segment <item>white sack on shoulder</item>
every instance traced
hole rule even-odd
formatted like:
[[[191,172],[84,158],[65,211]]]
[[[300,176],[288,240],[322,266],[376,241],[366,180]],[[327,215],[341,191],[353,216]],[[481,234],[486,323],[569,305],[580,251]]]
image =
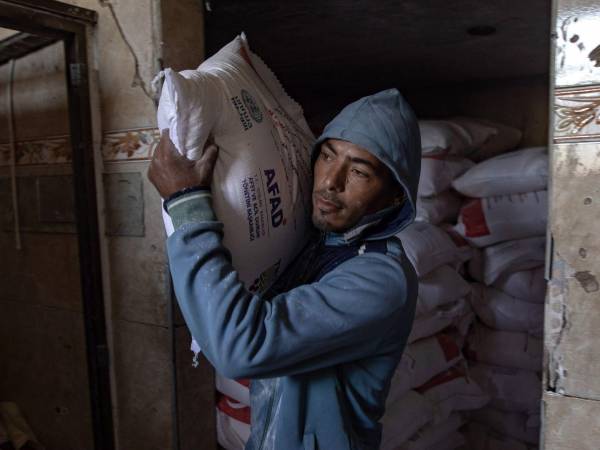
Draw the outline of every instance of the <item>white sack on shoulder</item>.
[[[471,168],[452,182],[452,186],[463,195],[470,197],[487,197],[532,192],[546,189],[548,181],[548,156],[546,147],[532,147],[500,155],[480,163]]]
[[[224,225],[224,244],[232,253],[233,264],[243,282],[251,291],[264,291],[293,259],[305,240],[311,201],[311,183],[310,152],[314,139],[304,119],[300,106],[288,97],[274,75],[260,59],[251,52],[244,36],[239,36],[216,54],[202,63],[196,70],[187,70],[180,73],[167,69],[158,111],[158,125],[160,129],[169,128],[169,135],[179,151],[193,161],[200,157],[207,141],[210,137],[220,149],[212,184],[213,203],[217,216]],[[164,213],[165,225],[169,234],[173,231],[170,217]]]
[[[387,401],[385,414],[381,420],[382,426],[381,450],[395,450],[407,440],[422,427],[433,419],[434,409],[431,403],[422,395],[411,389],[394,402]]]
[[[487,285],[493,284],[504,275],[516,271],[521,271],[538,267],[545,263],[546,240],[545,236],[535,237],[504,242],[482,249],[479,254],[480,260],[476,257],[472,259],[473,264],[469,263],[469,273],[478,281],[482,282]],[[535,300],[525,296],[518,296],[523,300],[535,302]]]
[[[472,292],[469,298],[472,307],[475,313],[484,324],[491,328],[506,331],[511,331],[526,332],[538,338],[542,338],[544,319],[544,305],[520,300],[492,287],[487,287],[480,284],[473,284]]]
[[[312,181],[310,162],[310,153],[314,138],[303,116],[301,107],[288,96],[275,76],[259,57],[250,51],[246,38],[242,34],[195,69],[178,73],[170,69],[164,71],[165,78],[157,114],[159,130],[168,128],[170,137],[178,151],[193,161],[199,159],[208,140],[212,140],[220,149],[211,186],[215,213],[224,226],[223,244],[231,251],[233,264],[240,278],[251,292],[264,292],[293,259],[304,243],[310,214]],[[163,210],[163,218],[168,236],[174,231],[171,219]],[[200,349],[194,341],[191,348],[196,354]]]
[[[527,370],[494,366],[477,363],[469,365],[469,373],[472,379],[474,379],[491,398],[490,406],[503,411],[534,413],[538,412],[540,408],[542,389],[541,377],[535,372]]]
[[[465,158],[448,156],[449,157],[423,157],[421,160],[421,169],[418,190],[418,196],[423,197],[427,197],[439,194],[448,189],[451,185],[453,180],[475,165],[473,162]]]
[[[545,279],[545,268],[541,266],[534,269],[525,270],[521,270],[501,275],[498,279],[493,282],[493,286],[502,291],[512,296],[529,302],[538,303],[544,303],[546,291],[547,283]]]
[[[443,222],[456,222],[462,203],[462,199],[459,195],[452,191],[445,191],[437,195],[429,197],[418,197],[416,207],[416,220],[430,223],[436,225]]]
[[[396,235],[401,241],[406,254],[411,263],[415,269],[419,277],[423,277],[435,269],[445,264],[458,264],[465,261],[470,257],[471,251],[468,246],[460,247],[455,243],[447,232],[437,226],[424,222],[415,222],[407,227]]]
[[[465,351],[466,356],[471,360],[497,366],[517,368],[526,370],[537,371],[542,370],[543,346],[543,341],[526,333],[494,330],[480,324],[475,324],[467,338],[467,347]]]
[[[489,197],[469,200],[461,209],[459,216],[459,221],[455,228],[468,242],[477,247],[485,247],[500,242],[521,239],[529,237],[545,235],[546,231],[548,210],[547,203],[547,191],[538,191],[528,193]]]
[[[417,305],[416,310],[416,315],[419,316],[426,314],[438,307],[455,301],[470,294],[471,286],[459,274],[456,269],[448,265],[443,265],[432,271],[419,280]]]
[[[436,335],[407,345],[400,362],[393,375],[388,396],[388,401],[393,402],[409,390],[422,385],[437,375],[459,363],[463,358],[459,347],[453,338],[447,334],[441,333]]]

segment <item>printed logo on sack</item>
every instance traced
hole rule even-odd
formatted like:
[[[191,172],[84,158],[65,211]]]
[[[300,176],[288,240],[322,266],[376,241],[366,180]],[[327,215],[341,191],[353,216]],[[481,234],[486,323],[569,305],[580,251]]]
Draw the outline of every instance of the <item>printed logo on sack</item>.
[[[263,171],[267,179],[267,189],[269,196],[271,222],[272,226],[276,228],[283,224],[284,225],[287,223],[283,216],[282,205],[282,201],[280,196],[280,192],[278,184],[275,180],[275,169],[268,169]]]
[[[252,118],[258,123],[262,122],[263,118],[263,115],[260,109],[255,100],[247,91],[242,89],[241,92],[242,99],[244,103]]]

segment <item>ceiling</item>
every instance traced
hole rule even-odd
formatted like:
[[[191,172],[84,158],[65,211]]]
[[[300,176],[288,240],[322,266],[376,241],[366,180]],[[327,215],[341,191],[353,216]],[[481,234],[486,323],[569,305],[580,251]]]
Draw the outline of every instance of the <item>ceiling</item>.
[[[287,90],[309,110],[312,103],[321,103],[328,98],[352,98],[384,88],[471,82],[477,80],[534,76],[548,73],[549,65],[551,1],[547,0],[354,0],[310,0],[299,2],[275,0],[213,0],[207,3],[210,10],[205,13],[207,54],[212,54],[242,31],[246,32],[252,49],[259,54],[278,76]],[[475,37],[467,32],[470,27],[494,26],[496,33]]]

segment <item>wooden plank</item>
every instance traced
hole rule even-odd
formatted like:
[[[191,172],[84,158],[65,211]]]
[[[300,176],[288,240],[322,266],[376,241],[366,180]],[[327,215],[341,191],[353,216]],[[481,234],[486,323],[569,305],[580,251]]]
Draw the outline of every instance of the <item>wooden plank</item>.
[[[568,397],[546,392],[543,398],[544,441],[541,447],[545,450],[595,450],[599,449],[598,434],[600,427],[600,402],[572,397]]]
[[[10,0],[11,3],[36,10],[54,14],[54,15],[61,16],[66,19],[80,21],[92,25],[97,23],[98,15],[96,11],[75,5],[52,0]]]
[[[52,44],[58,40],[57,38],[43,36],[26,33],[18,33],[0,41],[0,65],[4,64],[12,59],[17,59],[25,56],[33,52]]]

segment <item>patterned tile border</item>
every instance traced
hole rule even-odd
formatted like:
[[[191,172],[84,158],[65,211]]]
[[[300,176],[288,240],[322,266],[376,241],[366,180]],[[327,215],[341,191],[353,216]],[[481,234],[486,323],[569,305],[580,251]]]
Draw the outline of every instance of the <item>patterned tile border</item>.
[[[150,159],[160,136],[157,128],[145,128],[104,133],[101,149],[104,162],[145,160]],[[18,141],[16,147],[16,162],[18,166],[30,165],[70,163],[71,159],[71,149],[68,135],[54,136],[41,139]],[[3,141],[0,145],[0,166],[8,166],[10,162],[10,144]]]
[[[557,143],[579,141],[583,142],[594,141],[600,141],[600,85],[592,86],[572,88],[557,88],[554,110],[555,117],[554,130],[554,141]]]
[[[16,147],[16,161],[17,165],[50,164],[67,163],[71,161],[71,151],[68,136],[54,136],[39,140],[30,140],[17,142]],[[6,166],[10,164],[10,153],[11,151],[9,143],[4,142],[0,144],[0,166]]]
[[[157,144],[160,136],[158,129],[154,128],[145,128],[147,129],[128,130],[104,134],[102,145],[102,153],[104,161],[120,161],[143,160],[150,159]]]

